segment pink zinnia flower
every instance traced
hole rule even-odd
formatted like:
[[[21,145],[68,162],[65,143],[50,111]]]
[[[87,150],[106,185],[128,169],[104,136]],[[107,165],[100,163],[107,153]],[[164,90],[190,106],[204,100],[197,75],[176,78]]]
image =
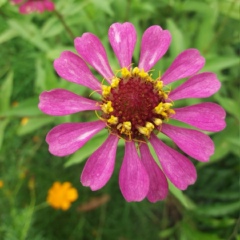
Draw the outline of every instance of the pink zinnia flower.
[[[212,72],[197,73],[204,65],[205,61],[197,49],[188,49],[179,54],[164,74],[154,80],[149,72],[157,62],[167,51],[171,41],[171,34],[159,26],[151,26],[144,32],[141,43],[141,51],[138,67],[132,67],[132,57],[137,38],[134,26],[127,22],[123,24],[115,23],[110,26],[108,34],[109,40],[121,68],[116,75],[111,70],[105,50],[99,39],[91,33],[86,33],[75,39],[75,47],[80,57],[69,51],[64,51],[59,58],[54,61],[54,66],[58,74],[69,81],[85,86],[101,95],[101,101],[90,100],[63,89],[57,89],[43,92],[40,96],[39,108],[45,113],[51,115],[66,115],[88,110],[98,111],[99,120],[93,122],[75,123],[66,123],[56,126],[48,133],[46,140],[49,145],[49,151],[55,156],[65,156],[73,153],[80,148],[97,133],[104,129],[108,134],[107,139],[88,159],[81,175],[81,181],[84,186],[88,186],[93,190],[97,190],[103,187],[109,180],[113,172],[118,142],[120,138],[125,140],[125,152],[119,176],[120,189],[126,201],[140,201],[146,197],[152,202],[164,199],[168,192],[168,183],[166,177],[179,189],[184,190],[196,181],[197,175],[193,163],[185,156],[168,146],[159,139],[157,135],[165,134],[186,154],[200,161],[208,161],[210,156],[214,153],[214,144],[209,136],[197,130],[173,126],[166,121],[173,119],[186,123],[201,130],[217,132],[225,127],[225,112],[222,107],[214,103],[206,102],[180,108],[173,108],[173,101],[188,98],[204,98],[210,96],[219,90],[220,83]],[[102,84],[92,75],[85,61],[102,75],[105,80],[106,84]],[[167,85],[180,79],[190,78],[172,92]],[[159,165],[155,161],[150,152],[148,144],[152,145],[159,160]]]
[[[19,8],[19,12],[22,14],[28,14],[33,12],[37,12],[42,13],[45,11],[53,11],[54,9],[54,4],[52,1],[48,0],[11,0],[11,3],[18,5],[20,5]]]

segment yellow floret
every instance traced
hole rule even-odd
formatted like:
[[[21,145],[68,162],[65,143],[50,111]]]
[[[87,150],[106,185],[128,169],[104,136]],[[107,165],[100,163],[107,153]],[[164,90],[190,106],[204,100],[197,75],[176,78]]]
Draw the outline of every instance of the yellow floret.
[[[148,137],[149,138],[152,131],[153,131],[154,127],[154,125],[150,122],[146,122],[145,127],[140,126],[138,127],[138,131],[142,134]]]
[[[169,110],[170,108],[170,106],[171,108],[173,104],[171,103],[164,103],[163,106],[165,110]]]
[[[112,115],[111,116],[107,121],[109,124],[116,125],[118,122],[118,117],[116,117]]]
[[[160,103],[154,108],[154,112],[158,114],[162,114],[161,113],[164,109],[163,107],[163,103],[162,102]]]
[[[111,90],[111,86],[102,85],[102,93],[103,97],[106,97],[110,94]]]
[[[165,117],[163,118],[168,118],[168,113],[163,111],[162,113],[161,111],[161,116]]]
[[[127,122],[123,122],[123,128],[129,131],[130,129],[131,131],[131,122],[129,121],[125,121]]]
[[[138,127],[138,131],[142,134],[148,137],[149,135],[150,137],[150,133],[149,129],[148,129],[145,127]]]
[[[136,67],[132,70],[132,74],[136,76],[137,75],[138,75],[140,71],[138,67]]]
[[[165,92],[161,90],[159,91],[159,95],[165,99],[165,101],[168,97],[168,94]]]
[[[139,73],[138,75],[142,78],[144,79],[149,77],[148,73],[146,72],[142,69]]]
[[[158,126],[162,124],[162,120],[159,118],[154,118],[153,120],[154,124]]]
[[[162,90],[163,86],[163,81],[156,81],[155,85],[155,89],[159,91]]]
[[[169,109],[168,113],[171,114],[175,114],[175,111],[173,109]]]
[[[161,115],[164,119],[168,120],[169,116],[169,114],[173,114],[176,112],[172,109],[169,108],[172,107],[173,104],[171,103],[161,103],[163,102],[159,103],[157,107],[154,108],[154,112]],[[161,123],[160,121],[160,123],[159,126]]]
[[[145,125],[147,129],[149,129],[151,132],[154,128],[154,125],[150,122],[146,122],[146,125]]]
[[[114,110],[112,106],[112,102],[111,101],[107,101],[107,103],[103,104],[101,107],[101,108],[103,112],[108,114],[109,113],[114,111],[112,110]]]
[[[121,71],[122,77],[125,78],[132,76],[131,75],[130,71],[126,68],[122,68]]]
[[[131,133],[131,129],[132,125],[130,121],[128,121],[118,124],[117,129],[119,129],[121,134],[124,134],[129,135],[130,138]]]
[[[112,88],[116,88],[118,85],[120,81],[121,80],[117,77],[115,77],[112,79],[111,86]]]

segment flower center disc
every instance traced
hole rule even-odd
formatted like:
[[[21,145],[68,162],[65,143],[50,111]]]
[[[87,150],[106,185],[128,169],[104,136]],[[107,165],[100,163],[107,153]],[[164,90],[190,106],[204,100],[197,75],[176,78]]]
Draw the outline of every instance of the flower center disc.
[[[172,103],[166,103],[167,93],[162,90],[163,84],[161,80],[153,80],[149,74],[137,68],[129,70],[124,67],[121,71],[121,77],[114,77],[112,80],[111,86],[107,86],[103,85],[103,97],[101,105],[103,113],[101,117],[106,121],[111,132],[118,135],[126,140],[132,140],[144,141],[144,139],[150,137],[151,132],[158,126],[161,125],[163,120],[168,119],[170,113],[171,114],[175,112],[171,109]]]
[[[145,125],[146,121],[150,121],[154,116],[153,110],[156,105],[162,100],[158,95],[153,93],[154,87],[153,89],[153,84],[149,82],[143,81],[139,78],[131,77],[128,81],[120,80],[118,88],[111,90],[112,96],[108,99],[112,101],[112,105],[114,110],[112,113],[114,116],[118,117],[120,123],[121,122],[130,121],[132,124],[132,128],[138,125],[143,126]]]

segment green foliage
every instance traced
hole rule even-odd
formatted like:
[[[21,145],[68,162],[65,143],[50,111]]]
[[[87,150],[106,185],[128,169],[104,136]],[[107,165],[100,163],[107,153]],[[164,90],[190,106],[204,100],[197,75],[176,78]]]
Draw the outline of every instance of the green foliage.
[[[8,109],[10,104],[10,98],[12,93],[13,77],[13,72],[9,72],[9,73],[6,78],[1,87],[0,97],[1,95],[0,101],[1,105],[0,106],[0,111],[2,112]]]
[[[238,180],[239,174],[240,143],[239,138],[240,103],[239,92],[239,0],[179,0],[147,1],[133,0],[113,1],[83,0],[55,1],[57,12],[45,12],[41,14],[20,15],[16,6],[12,5],[6,0],[0,0],[0,134],[0,179],[4,184],[0,191],[0,239],[6,240],[81,239],[127,239],[196,240],[204,239],[208,240],[240,239],[238,229],[240,222],[238,213],[240,209]],[[161,25],[163,29],[168,29],[172,35],[172,41],[169,51],[155,66],[156,74],[164,72],[177,54],[187,48],[198,48],[207,61],[203,70],[215,72],[222,84],[220,91],[208,100],[220,104],[227,112],[227,126],[222,132],[210,135],[215,144],[215,153],[208,163],[195,163],[198,174],[198,182],[183,193],[170,184],[170,194],[165,201],[152,204],[145,200],[140,203],[127,203],[121,195],[118,186],[118,175],[124,153],[123,140],[119,142],[115,171],[109,183],[101,190],[94,192],[81,186],[79,179],[85,161],[93,151],[99,147],[107,135],[100,133],[73,155],[63,158],[58,158],[50,155],[44,139],[48,131],[59,123],[88,121],[97,117],[88,113],[82,113],[64,117],[53,117],[45,115],[38,109],[39,95],[42,91],[57,88],[64,88],[88,97],[90,92],[85,88],[59,78],[53,67],[53,60],[59,57],[60,53],[65,50],[75,51],[71,34],[79,37],[85,32],[91,32],[99,36],[105,47],[113,70],[119,69],[118,63],[109,45],[107,34],[109,26],[114,22],[129,21],[135,25],[139,37],[134,54],[133,63],[138,64],[141,36],[145,29],[151,25]],[[46,203],[47,192],[54,181],[69,181],[78,189],[79,197],[69,210],[65,212],[48,207]],[[111,197],[109,201],[87,212],[81,212],[78,207],[90,202],[93,197],[97,199],[105,194]],[[178,106],[208,101],[196,99],[181,100]],[[169,141],[168,137],[163,137],[163,141]],[[23,118],[28,120],[23,124]],[[63,26],[63,19],[67,27]],[[180,85],[175,82],[173,86]]]

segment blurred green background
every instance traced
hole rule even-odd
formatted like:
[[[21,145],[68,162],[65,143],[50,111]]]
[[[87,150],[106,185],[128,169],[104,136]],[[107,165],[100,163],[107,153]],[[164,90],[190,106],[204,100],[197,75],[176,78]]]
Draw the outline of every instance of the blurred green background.
[[[240,110],[239,85],[239,14],[240,2],[236,0],[150,0],[146,1],[136,0],[67,0],[55,0],[56,12],[33,13],[28,15],[18,14],[18,7],[12,5],[6,0],[0,0],[0,176],[0,180],[3,186],[0,186],[0,239],[7,240],[76,240],[80,239],[117,240],[226,240],[240,239],[238,229],[240,222],[239,217],[240,203],[239,188],[240,152],[239,129]],[[107,34],[109,26],[115,22],[131,21],[135,26],[138,34],[138,40],[134,55],[133,62],[137,64],[141,36],[145,29],[152,25],[159,25],[172,33],[172,43],[168,52],[155,67],[156,72],[163,72],[180,52],[188,48],[197,48],[206,59],[206,65],[202,71],[215,72],[222,84],[220,91],[208,100],[193,99],[181,101],[182,105],[188,105],[204,101],[213,101],[223,106],[227,113],[227,127],[222,132],[210,135],[214,141],[216,150],[209,163],[200,163],[194,160],[198,174],[197,183],[183,192],[171,187],[167,200],[153,204],[145,200],[138,203],[129,203],[125,201],[120,192],[118,184],[118,174],[123,156],[123,144],[120,143],[117,154],[117,162],[113,176],[104,188],[96,192],[82,186],[79,179],[85,160],[104,139],[105,135],[98,135],[80,150],[69,157],[60,158],[50,155],[45,139],[47,132],[55,125],[69,121],[88,121],[97,117],[93,114],[81,113],[65,117],[53,117],[42,114],[37,107],[39,93],[54,88],[65,88],[82,95],[89,96],[88,90],[59,78],[55,72],[52,63],[64,49],[74,51],[73,40],[64,27],[61,20],[65,21],[75,37],[80,36],[85,32],[91,32],[97,35],[105,45],[112,68],[116,71],[119,67],[108,42]],[[68,211],[56,210],[45,204],[48,190],[55,181],[69,181],[78,191],[79,196]],[[97,203],[93,207],[92,202]]]

